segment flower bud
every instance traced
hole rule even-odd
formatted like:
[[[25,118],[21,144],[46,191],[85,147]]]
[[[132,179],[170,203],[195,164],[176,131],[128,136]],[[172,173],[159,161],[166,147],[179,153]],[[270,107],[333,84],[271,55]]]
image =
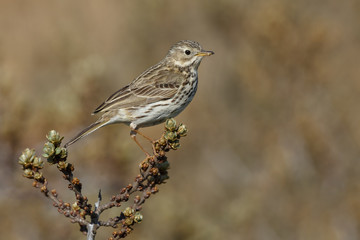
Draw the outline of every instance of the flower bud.
[[[68,163],[64,161],[59,161],[57,166],[58,168],[58,169],[62,170],[66,170],[68,166]]]
[[[35,172],[34,175],[34,179],[39,181],[40,180],[44,177],[43,176],[41,172]]]
[[[126,218],[125,221],[125,225],[129,226],[133,224],[133,219],[131,218]]]
[[[60,158],[64,159],[65,158],[67,157],[67,149],[65,148],[61,148]]]
[[[39,169],[43,168],[44,163],[40,157],[35,157],[33,162],[33,166]]]
[[[18,163],[22,165],[23,165],[24,168],[27,168],[31,167],[35,156],[35,150],[31,150],[28,148],[26,148],[22,153],[20,157]]]
[[[181,124],[180,124],[178,128],[177,133],[180,137],[183,137],[187,135],[187,129],[185,125]]]
[[[176,123],[175,119],[171,118],[169,119],[167,119],[165,125],[165,129],[169,131],[175,131],[176,129]]]
[[[178,149],[180,146],[180,144],[178,140],[175,141],[170,143],[169,142],[169,146],[174,150]]]
[[[45,143],[43,150],[44,154],[42,155],[47,158],[51,157],[54,153],[55,151],[55,147],[53,143],[49,142]]]
[[[55,155],[59,155],[62,151],[62,148],[61,147],[57,147],[56,149],[55,147]]]
[[[72,209],[76,211],[79,211],[80,209],[80,207],[78,206],[77,202],[76,202],[72,204]]]
[[[150,171],[150,172],[153,176],[157,176],[159,173],[159,169],[154,167],[155,168],[151,168]]]
[[[61,141],[62,141],[63,137],[60,137],[60,134],[54,130],[51,130],[46,136],[49,141],[50,142],[54,144],[55,145],[60,145]]]
[[[141,214],[142,213],[136,212],[134,216],[134,220],[136,223],[140,223],[143,219],[143,215]]]
[[[166,132],[164,136],[165,138],[166,139],[170,141],[175,141],[177,138],[176,132],[174,132],[168,131],[170,132]]]
[[[165,138],[166,137],[161,137],[158,142],[160,146],[165,146],[167,142]]]
[[[132,207],[127,207],[123,212],[123,214],[127,217],[132,216],[130,215],[134,214],[134,209],[130,208]]]
[[[30,169],[25,169],[24,171],[24,175],[23,173],[24,177],[30,178],[33,178],[34,172]]]

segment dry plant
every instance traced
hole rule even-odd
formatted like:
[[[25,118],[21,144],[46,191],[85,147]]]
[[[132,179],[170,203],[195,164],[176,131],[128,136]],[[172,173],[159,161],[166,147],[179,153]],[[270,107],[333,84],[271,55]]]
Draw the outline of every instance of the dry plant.
[[[169,178],[168,174],[169,164],[167,160],[166,153],[170,150],[176,150],[180,146],[179,141],[181,137],[186,136],[187,132],[185,125],[181,124],[177,125],[175,119],[168,119],[165,124],[165,130],[160,139],[153,142],[154,154],[145,158],[139,165],[139,169],[140,173],[135,177],[134,181],[130,183],[115,195],[113,195],[107,203],[102,203],[101,191],[99,191],[98,200],[94,205],[90,204],[87,197],[82,192],[82,184],[78,177],[74,177],[74,165],[67,161],[68,153],[67,149],[61,146],[62,138],[56,130],[51,130],[46,137],[48,140],[43,149],[43,156],[47,158],[47,162],[51,165],[56,165],[58,170],[63,174],[63,178],[69,182],[68,189],[74,192],[75,196],[74,203],[65,202],[60,199],[58,191],[55,189],[49,190],[49,184],[47,179],[41,171],[44,167],[44,163],[42,159],[35,154],[35,150],[25,149],[19,158],[19,163],[23,168],[23,176],[34,180],[32,186],[41,190],[44,196],[50,199],[59,213],[70,219],[72,223],[78,223],[80,227],[80,231],[87,235],[87,240],[95,239],[97,231],[100,227],[110,227],[117,228],[109,239],[118,239],[123,238],[133,231],[134,225],[141,222],[143,217],[140,212],[145,201],[153,194],[158,192],[158,185],[165,183],[165,180]],[[114,207],[121,207],[123,202],[127,202],[133,198],[133,205],[120,211],[119,215],[108,219],[104,221],[99,220],[101,215],[104,211]]]

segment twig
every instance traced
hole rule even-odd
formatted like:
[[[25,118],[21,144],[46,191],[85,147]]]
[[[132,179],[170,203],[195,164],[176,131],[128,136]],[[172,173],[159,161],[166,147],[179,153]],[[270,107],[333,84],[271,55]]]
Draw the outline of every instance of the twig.
[[[63,178],[69,182],[68,189],[74,192],[76,201],[72,204],[65,202],[60,199],[56,190],[48,191],[48,182],[40,170],[44,167],[44,163],[40,158],[36,156],[34,150],[25,149],[19,159],[19,163],[23,168],[23,176],[30,179],[34,179],[33,186],[40,189],[43,194],[53,202],[53,206],[57,208],[58,212],[71,219],[71,223],[78,223],[80,227],[80,231],[86,235],[88,240],[94,240],[98,229],[104,226],[118,228],[118,230],[114,231],[110,240],[123,238],[133,231],[133,226],[142,221],[143,217],[140,212],[145,201],[153,194],[157,193],[158,189],[157,185],[162,184],[169,178],[168,173],[169,164],[165,153],[172,149],[175,150],[180,146],[179,141],[181,137],[186,136],[187,130],[183,124],[177,125],[174,119],[168,119],[165,124],[165,130],[161,138],[153,143],[154,155],[148,157],[139,164],[139,169],[140,173],[136,176],[133,182],[125,187],[117,194],[112,196],[109,202],[101,204],[102,197],[99,189],[98,200],[94,205],[94,209],[88,202],[88,198],[82,193],[82,184],[78,178],[73,175],[74,167],[71,163],[67,162],[68,153],[66,148],[60,146],[63,138],[54,130],[50,131],[47,136],[48,142],[45,143],[43,155],[51,165],[56,165],[59,171],[63,174]],[[134,193],[139,193],[133,199],[133,204],[121,211],[119,215],[108,219],[104,222],[99,220],[101,213],[108,209],[115,207],[121,207],[123,202],[127,202]]]

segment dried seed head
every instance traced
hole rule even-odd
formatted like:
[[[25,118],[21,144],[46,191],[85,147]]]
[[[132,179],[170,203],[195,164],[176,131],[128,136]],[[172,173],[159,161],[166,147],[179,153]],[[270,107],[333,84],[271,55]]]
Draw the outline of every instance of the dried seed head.
[[[132,184],[128,184],[128,186],[126,187],[129,192],[133,187]]]
[[[130,195],[129,194],[125,194],[122,199],[125,201],[128,201],[130,197]]]
[[[155,185],[151,190],[152,193],[157,193],[159,191],[157,187]]]
[[[154,167],[155,168],[153,168],[150,170],[151,174],[155,176],[159,174],[159,169]]]
[[[135,195],[134,202],[135,204],[136,202],[136,204],[140,202],[140,198],[141,199],[139,195],[137,195],[136,197]]]
[[[46,193],[48,192],[47,187],[45,186],[43,186],[40,188],[41,192]]]
[[[145,199],[149,198],[151,194],[151,192],[146,192],[144,196]]]
[[[75,185],[79,185],[80,184],[80,180],[78,178],[74,177],[72,181],[72,184]]]
[[[68,163],[68,171],[69,169],[72,173],[74,170],[74,165],[70,163]]]
[[[160,149],[161,149],[161,147],[159,143],[160,142],[155,142],[154,147],[157,153]]]
[[[140,168],[144,171],[146,171],[148,169],[149,165],[150,164],[144,161],[140,164]]]
[[[59,196],[58,195],[56,189],[52,189],[51,192],[51,194],[55,197]]]
[[[80,215],[83,219],[86,215],[86,212],[82,210],[80,210]]]
[[[165,155],[165,151],[164,150],[160,150],[159,152],[159,156],[164,157]]]

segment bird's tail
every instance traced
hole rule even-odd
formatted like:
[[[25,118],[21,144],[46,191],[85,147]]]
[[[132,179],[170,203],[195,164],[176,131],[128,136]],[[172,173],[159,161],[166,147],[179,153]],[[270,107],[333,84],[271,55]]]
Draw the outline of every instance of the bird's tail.
[[[107,123],[108,122],[97,121],[84,129],[79,133],[72,139],[63,146],[66,148],[74,143],[80,139],[84,137],[98,129],[106,125]]]

